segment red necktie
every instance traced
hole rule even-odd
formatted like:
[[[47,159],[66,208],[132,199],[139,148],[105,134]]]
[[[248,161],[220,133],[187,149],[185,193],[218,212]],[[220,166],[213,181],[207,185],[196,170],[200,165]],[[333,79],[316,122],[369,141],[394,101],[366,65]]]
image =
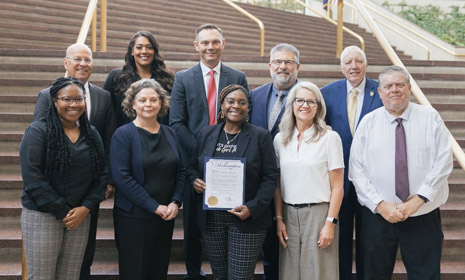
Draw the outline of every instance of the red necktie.
[[[216,106],[217,100],[216,102],[217,93],[215,80],[214,76],[215,72],[215,70],[211,70],[209,73],[210,77],[208,85],[207,94],[207,101],[209,116],[209,125],[215,125],[216,123]]]

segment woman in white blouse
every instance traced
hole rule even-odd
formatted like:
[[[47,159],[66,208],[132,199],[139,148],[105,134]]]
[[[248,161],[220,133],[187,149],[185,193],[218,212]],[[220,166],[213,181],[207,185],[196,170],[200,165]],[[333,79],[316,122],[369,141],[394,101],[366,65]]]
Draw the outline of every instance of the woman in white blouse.
[[[338,234],[337,219],[343,196],[343,179],[344,167],[342,145],[339,135],[326,126],[324,119],[326,112],[325,104],[320,91],[317,86],[309,82],[300,82],[289,92],[282,120],[279,127],[281,132],[273,139],[280,169],[280,178],[275,195],[277,230],[278,237],[282,245],[280,249],[280,279],[317,279],[334,280],[339,279],[338,252]]]

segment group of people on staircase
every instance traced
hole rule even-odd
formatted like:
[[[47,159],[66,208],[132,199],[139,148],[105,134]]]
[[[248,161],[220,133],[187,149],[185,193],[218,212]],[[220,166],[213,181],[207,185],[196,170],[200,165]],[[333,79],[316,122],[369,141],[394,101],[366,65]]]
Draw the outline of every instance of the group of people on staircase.
[[[200,263],[204,247],[214,279],[254,279],[257,260],[263,259],[264,279],[352,279],[353,234],[355,229],[356,279],[391,279],[399,245],[409,279],[439,279],[441,251],[443,239],[439,208],[448,198],[447,178],[453,168],[449,134],[439,114],[433,109],[410,102],[410,75],[405,68],[390,66],[382,70],[377,81],[366,77],[367,60],[364,52],[356,46],[345,47],[340,57],[340,66],[345,79],[333,82],[320,89],[313,82],[297,80],[301,64],[299,50],[290,44],[280,43],[272,48],[268,65],[272,81],[250,91],[245,73],[225,65],[221,60],[225,45],[224,33],[217,25],[205,24],[196,29],[193,44],[200,57],[200,62],[174,75],[166,66],[157,41],[149,31],[138,31],[129,42],[124,67],[110,72],[102,89],[90,83],[93,63],[92,51],[84,43],[68,46],[64,63],[67,74],[39,93],[33,122],[26,131],[20,146],[20,160],[24,185],[22,197],[23,210],[21,219],[28,279],[90,279],[96,243],[97,222],[100,202],[114,196],[113,218],[120,279],[167,279],[175,217],[183,207],[185,279],[207,279]],[[244,164],[244,203],[228,209],[205,210],[205,196],[209,186],[205,173],[206,159],[240,159]]]

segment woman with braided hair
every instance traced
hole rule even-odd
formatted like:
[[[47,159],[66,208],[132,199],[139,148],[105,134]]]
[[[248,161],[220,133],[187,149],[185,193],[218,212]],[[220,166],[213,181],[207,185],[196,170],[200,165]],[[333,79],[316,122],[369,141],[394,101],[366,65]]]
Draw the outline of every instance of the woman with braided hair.
[[[87,242],[90,218],[89,213],[97,209],[105,194],[108,171],[105,165],[103,144],[96,129],[90,126],[85,110],[84,87],[80,80],[62,77],[56,80],[50,90],[52,101],[46,116],[32,123],[26,130],[20,146],[20,162],[24,186],[21,200],[23,207],[21,220],[28,275],[28,279],[78,279]]]
[[[166,66],[163,58],[160,52],[159,44],[153,34],[148,31],[139,31],[130,40],[125,58],[125,64],[122,69],[120,68],[111,71],[104,84],[103,88],[111,93],[117,124],[117,128],[132,121],[123,111],[122,104],[125,97],[125,93],[134,82],[147,78],[156,80],[169,95],[171,91],[174,81],[174,75]],[[158,121],[162,124],[168,125],[168,115],[158,117]]]

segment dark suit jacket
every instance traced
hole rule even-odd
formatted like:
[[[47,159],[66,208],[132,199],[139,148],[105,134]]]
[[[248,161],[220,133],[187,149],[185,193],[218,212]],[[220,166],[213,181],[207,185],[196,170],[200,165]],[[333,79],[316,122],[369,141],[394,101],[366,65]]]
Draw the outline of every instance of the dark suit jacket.
[[[102,139],[106,153],[108,154],[111,138],[113,133],[116,128],[116,124],[114,118],[114,112],[111,99],[109,92],[99,87],[89,83],[89,87],[91,102],[90,124],[96,128]],[[50,94],[50,87],[39,92],[36,106],[34,112],[34,120],[37,120],[46,115],[49,107],[52,102]]]
[[[347,88],[346,79],[337,81],[326,86],[321,89],[326,105],[327,111],[325,119],[326,123],[331,126],[333,130],[337,132],[340,136],[342,141],[345,167],[344,174],[344,197],[348,194],[350,183],[348,179],[349,154],[353,137],[350,130],[347,114]],[[368,113],[384,105],[382,103],[377,90],[378,86],[377,81],[366,78],[366,80],[363,105],[357,126],[361,119]]]
[[[183,152],[184,159],[188,161],[193,154],[194,149],[197,143],[197,137],[202,127],[208,126],[208,111],[206,93],[200,63],[188,69],[177,73],[171,94],[169,122],[170,126],[174,128],[178,136]],[[235,69],[229,67],[221,63],[220,78],[218,89],[218,95],[223,88],[231,84],[238,84],[248,89],[247,80],[244,73]]]
[[[111,167],[113,174],[114,181],[117,187],[115,195],[115,205],[129,212],[133,207],[136,204],[151,213],[155,212],[159,205],[157,201],[151,197],[147,191],[143,188],[144,180],[144,174],[142,158],[142,150],[140,137],[136,127],[133,122],[122,126],[116,130],[112,138],[110,151]],[[185,181],[185,169],[182,163],[182,159],[177,138],[174,130],[167,126],[161,124],[161,129],[163,133],[167,138],[170,145],[178,160],[178,170],[172,198],[172,200],[181,201],[184,189]]]
[[[272,89],[273,83],[269,83],[261,86],[251,91],[251,96],[252,110],[250,114],[250,123],[266,129],[268,129],[268,121],[267,112],[268,102],[271,92],[272,94]],[[284,107],[283,107],[270,133],[271,133],[273,139],[279,131],[279,126],[282,116],[284,112]]]
[[[237,155],[246,159],[245,196],[245,204],[251,212],[251,217],[243,221],[235,217],[235,222],[238,228],[243,232],[256,232],[267,229],[272,224],[272,218],[270,206],[273,197],[277,182],[278,172],[273,144],[271,137],[268,131],[262,128],[244,122],[238,140],[238,145]],[[190,176],[191,183],[196,178],[203,178],[204,170],[204,157],[213,157],[219,137],[219,133],[223,133],[224,124],[218,124],[218,125],[206,127],[202,129],[199,136],[198,157]],[[205,229],[206,219],[206,211],[202,211],[203,203],[203,195],[196,195],[195,198],[197,207],[198,223],[201,229]]]

